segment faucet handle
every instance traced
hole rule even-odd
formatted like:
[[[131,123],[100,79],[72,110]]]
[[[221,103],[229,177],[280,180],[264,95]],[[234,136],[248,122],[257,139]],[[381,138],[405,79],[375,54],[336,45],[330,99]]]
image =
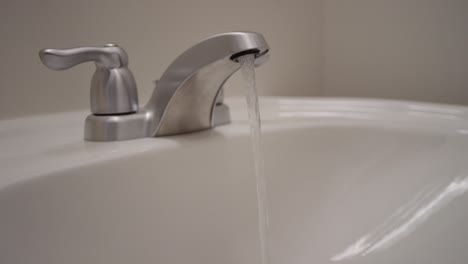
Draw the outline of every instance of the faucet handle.
[[[40,51],[40,57],[43,63],[49,68],[55,70],[62,70],[70,68],[84,62],[90,61],[94,61],[102,67],[109,69],[123,67],[128,65],[128,60],[127,55],[123,49],[114,44],[108,44],[103,47],[82,47],[67,49],[44,49]]]
[[[67,49],[44,49],[39,52],[40,59],[44,65],[53,70],[65,70],[84,62],[93,61],[96,65],[96,70],[94,73],[91,84],[91,112],[96,115],[122,114],[135,113],[138,109],[138,98],[136,84],[132,73],[128,68],[128,57],[125,51],[115,44],[108,44],[103,47],[83,47]]]

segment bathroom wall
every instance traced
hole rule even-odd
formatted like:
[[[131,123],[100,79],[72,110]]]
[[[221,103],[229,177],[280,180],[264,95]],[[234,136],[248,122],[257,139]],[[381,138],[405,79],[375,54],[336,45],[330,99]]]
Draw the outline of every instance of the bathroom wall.
[[[62,72],[51,71],[40,63],[37,53],[42,48],[62,48],[91,45],[100,45],[113,42],[125,48],[130,57],[130,68],[134,73],[139,89],[141,104],[146,102],[153,88],[152,81],[160,77],[167,66],[183,51],[197,42],[211,35],[228,31],[245,30],[262,32],[269,42],[274,53],[269,63],[258,69],[258,84],[261,94],[288,95],[317,95],[320,88],[321,0],[290,0],[286,1],[244,0],[229,1],[219,0],[147,0],[128,1],[124,0],[7,0],[2,2],[0,9],[0,59],[0,119],[38,113],[89,108],[89,85],[94,68],[93,64],[84,64]],[[239,78],[235,77],[228,84],[227,95],[241,94],[243,90],[239,86]]]
[[[38,50],[48,47],[59,48],[102,44],[114,42],[125,48],[130,57],[130,66],[138,82],[141,104],[146,102],[153,88],[152,81],[158,78],[173,59],[187,48],[204,38],[217,33],[236,30],[248,30],[262,32],[270,43],[272,50],[270,62],[258,68],[257,81],[261,95],[318,96],[344,96],[390,98],[461,104],[468,104],[468,0],[239,0],[235,1],[217,0],[139,0],[135,1],[117,0],[42,0],[2,0],[0,15],[0,119],[39,113],[89,108],[89,84],[94,68],[91,64],[84,64],[62,72],[51,71],[41,64],[37,55]],[[234,77],[227,85],[226,95],[238,95],[242,93],[239,75]]]
[[[322,94],[326,96],[345,96],[391,98],[447,103],[468,104],[468,1],[464,0],[354,0],[350,1],[336,0],[325,0],[324,5],[324,21],[323,52],[324,56]]]

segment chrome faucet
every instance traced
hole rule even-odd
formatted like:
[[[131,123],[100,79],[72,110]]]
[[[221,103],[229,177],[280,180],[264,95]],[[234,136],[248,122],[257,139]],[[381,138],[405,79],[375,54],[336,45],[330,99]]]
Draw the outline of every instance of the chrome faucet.
[[[144,107],[139,108],[137,91],[134,78],[128,67],[128,60],[127,55],[123,49],[113,44],[109,44],[103,47],[86,47],[60,50],[56,49],[44,49],[39,52],[41,60],[48,68],[56,70],[68,69],[80,63],[93,60],[97,66],[91,82],[91,110],[92,114],[86,117],[84,139],[92,141],[113,141],[147,137],[153,137],[180,134],[202,130],[230,122],[229,108],[223,103],[223,86],[230,76],[240,68],[239,57],[249,54],[255,54],[255,65],[261,65],[267,60],[269,48],[267,43],[261,34],[252,32],[230,32],[216,35],[204,40],[190,48],[172,62],[156,84],[151,99]]]

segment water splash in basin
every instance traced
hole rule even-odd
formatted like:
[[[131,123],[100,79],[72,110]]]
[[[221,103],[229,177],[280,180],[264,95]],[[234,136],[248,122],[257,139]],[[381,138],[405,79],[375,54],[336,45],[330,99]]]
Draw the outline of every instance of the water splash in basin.
[[[257,202],[258,210],[259,232],[262,264],[268,264],[270,260],[268,241],[268,228],[269,226],[268,213],[266,183],[266,178],[264,172],[264,159],[261,144],[261,122],[259,108],[258,96],[255,83],[255,79],[254,62],[255,58],[253,54],[251,55],[246,55],[239,58],[239,62],[241,63],[241,72],[245,85],[245,96],[248,108],[248,114],[249,118],[253,153],[254,157],[255,173],[257,189]]]

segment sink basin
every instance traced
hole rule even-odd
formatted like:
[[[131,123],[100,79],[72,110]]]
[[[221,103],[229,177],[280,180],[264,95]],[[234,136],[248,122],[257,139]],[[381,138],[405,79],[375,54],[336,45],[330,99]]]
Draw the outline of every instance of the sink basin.
[[[260,263],[257,220],[256,190],[247,116],[243,102],[239,97],[225,100],[231,108],[233,123],[210,130],[178,136],[103,143],[82,141],[83,123],[86,112],[63,113],[0,121],[0,263],[5,264],[78,264],[89,263],[112,264],[128,263],[201,264]],[[468,258],[468,194],[468,107],[385,100],[272,98],[260,99],[261,104],[266,177],[268,181],[271,255],[272,264],[351,263],[391,263],[452,264],[465,263]]]

